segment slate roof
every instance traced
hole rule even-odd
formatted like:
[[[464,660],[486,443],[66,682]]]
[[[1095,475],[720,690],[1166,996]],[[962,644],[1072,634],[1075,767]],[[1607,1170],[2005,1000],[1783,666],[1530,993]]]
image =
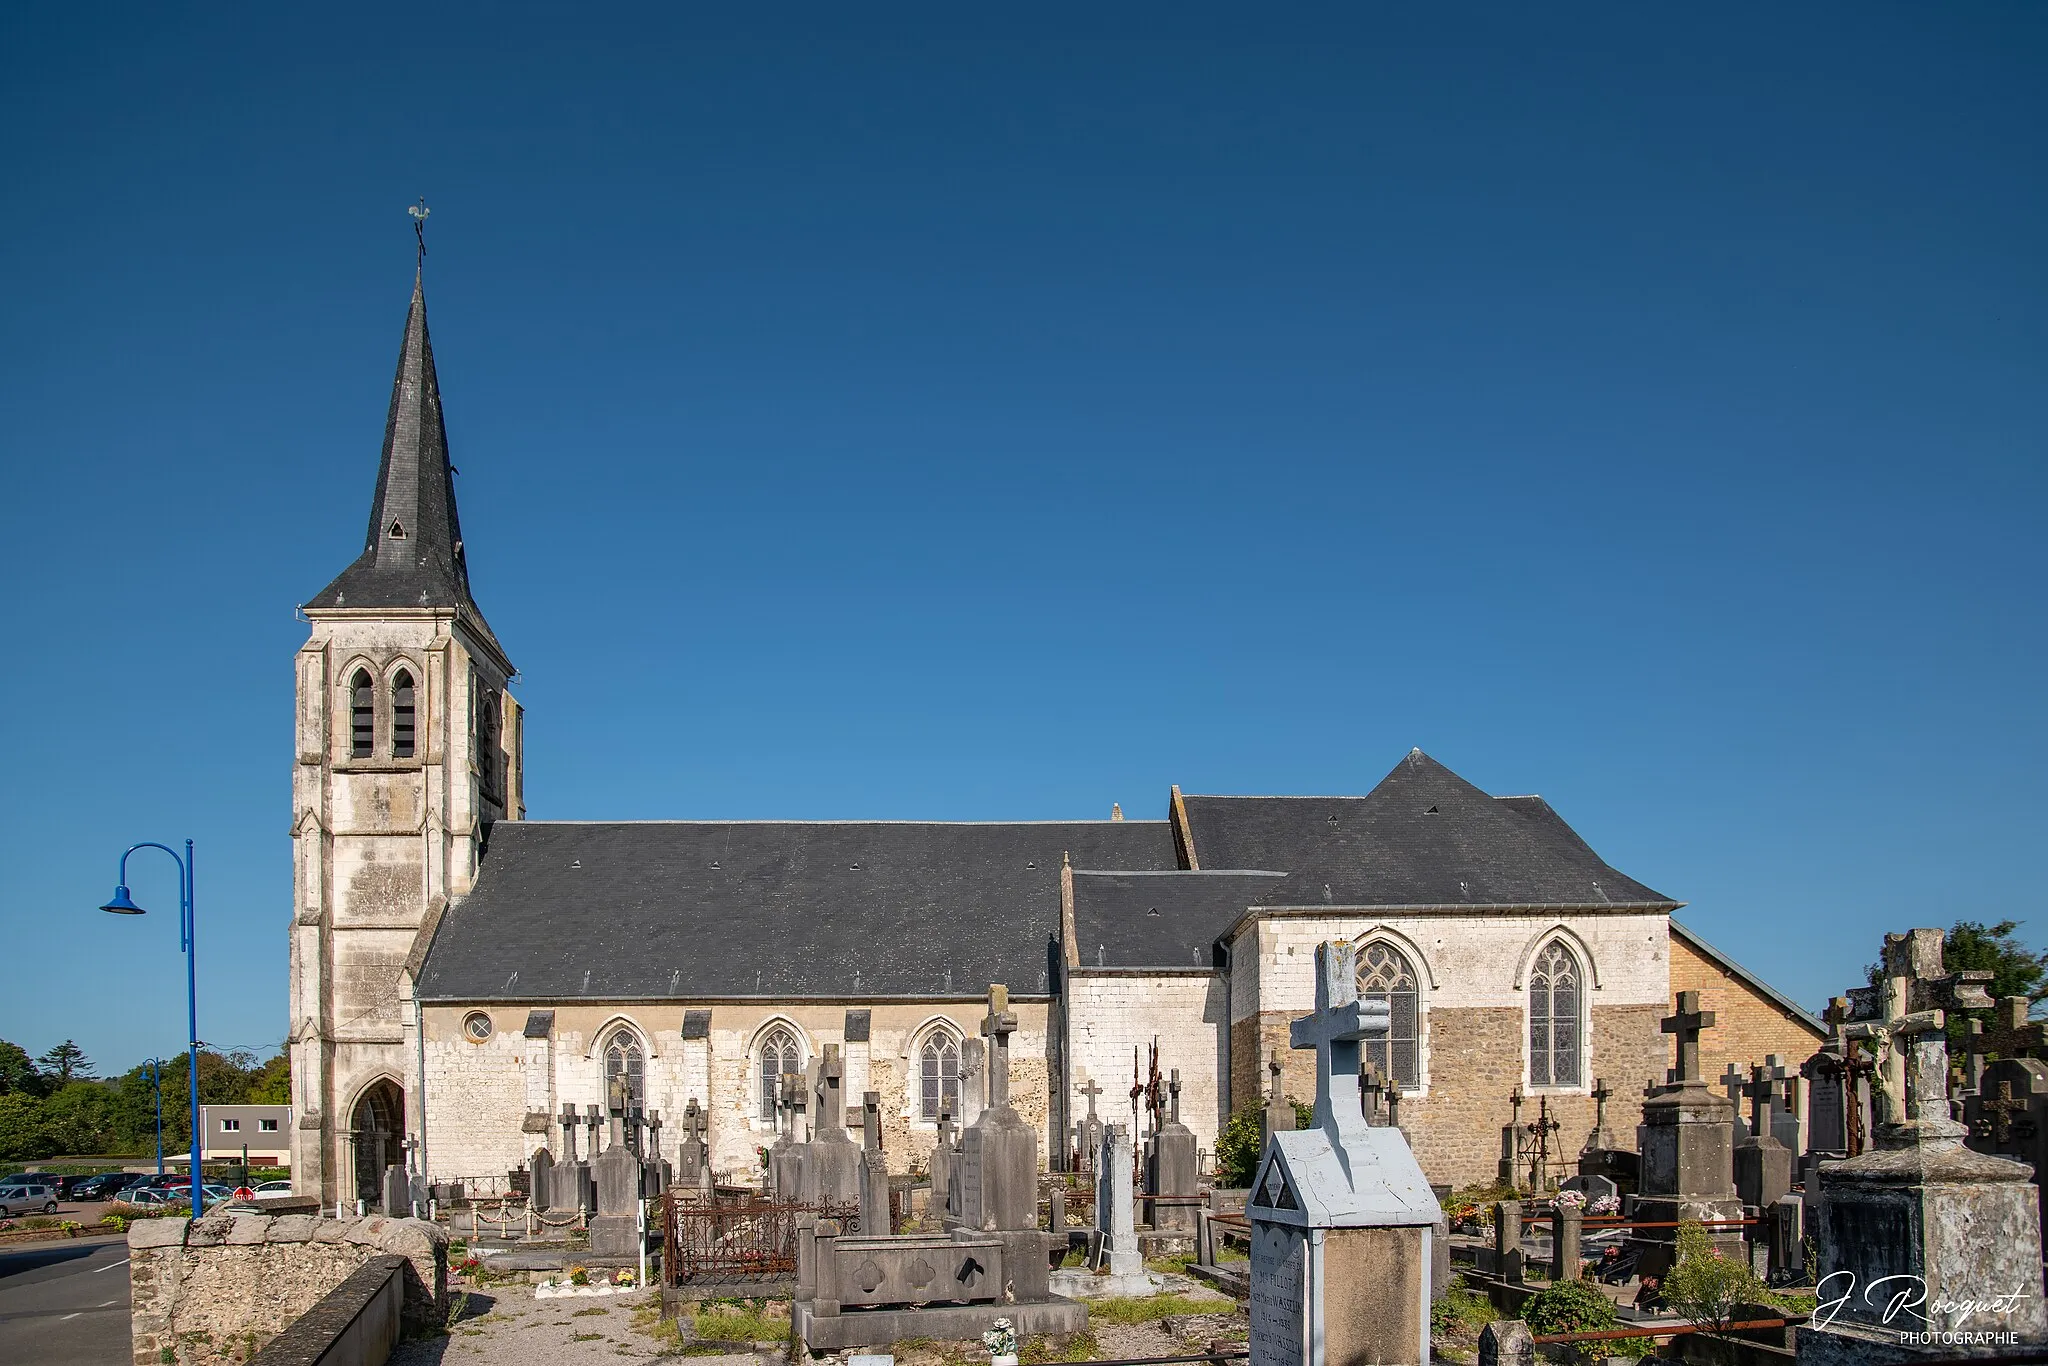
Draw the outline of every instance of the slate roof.
[[[570,823],[511,821],[495,824],[476,888],[444,915],[421,972],[420,997],[445,1001],[974,998],[999,981],[1021,996],[1047,995],[1060,914],[1059,879],[1063,852],[1077,865],[1159,871],[1176,863],[1166,822],[1120,821],[1028,823],[726,822]]]
[[[1250,907],[1275,894],[1284,877],[1280,873],[1248,871],[1149,873],[1139,872],[1093,872],[1076,869],[1074,876],[1075,936],[1081,968],[1169,967],[1210,969],[1214,966],[1213,945]]]
[[[464,609],[476,629],[503,653],[470,592],[436,369],[427,324],[422,283],[416,275],[396,370],[365,548],[360,557],[304,605],[311,608],[396,608],[426,606]]]
[[[1264,901],[1266,905],[1444,906],[1467,905],[1674,908],[1680,904],[1609,866],[1539,797],[1492,797],[1416,749],[1364,797],[1183,797],[1196,861],[1202,869],[1260,868],[1292,874],[1284,889],[1296,902]]]

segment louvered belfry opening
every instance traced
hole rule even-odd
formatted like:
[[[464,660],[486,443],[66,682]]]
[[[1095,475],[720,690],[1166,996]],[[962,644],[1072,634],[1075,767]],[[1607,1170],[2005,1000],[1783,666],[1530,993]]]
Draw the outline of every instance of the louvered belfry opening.
[[[414,683],[409,671],[401,670],[395,677],[393,684],[393,757],[409,758],[415,755],[415,692]]]
[[[350,720],[351,728],[351,758],[367,758],[373,756],[375,735],[374,712],[374,684],[367,670],[358,670],[351,682]]]

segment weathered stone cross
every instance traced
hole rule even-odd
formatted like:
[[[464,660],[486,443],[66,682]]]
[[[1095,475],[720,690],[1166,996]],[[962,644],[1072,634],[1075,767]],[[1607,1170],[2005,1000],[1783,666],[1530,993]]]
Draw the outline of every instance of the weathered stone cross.
[[[1390,1004],[1384,1000],[1360,1001],[1357,996],[1355,946],[1345,941],[1323,942],[1316,947],[1315,1013],[1290,1023],[1290,1043],[1295,1049],[1315,1049],[1317,1055],[1316,1124],[1328,1133],[1331,1147],[1349,1171],[1349,1150],[1369,1141],[1357,1086],[1353,1080],[1358,1073],[1363,1038],[1386,1035],[1391,1025]]]
[[[1982,1031],[1984,1042],[1990,1052],[2001,1058],[2028,1057],[2048,1048],[2048,1022],[2029,1020],[2028,1015],[2031,1002],[2027,996],[2014,995],[2001,998],[1995,1004],[1988,1024]]]
[[[881,1134],[879,1109],[880,1093],[876,1091],[865,1091],[863,1095],[863,1148],[871,1152],[880,1152]]]
[[[1746,1081],[1736,1064],[1729,1062],[1719,1080],[1719,1084],[1729,1100],[1736,1104],[1738,1116],[1740,1111],[1740,1103],[1747,1093]]]
[[[1771,1100],[1775,1090],[1775,1084],[1764,1066],[1752,1064],[1749,1083],[1742,1088],[1742,1093],[1750,1102],[1750,1127],[1752,1135],[1760,1139],[1770,1134]]]
[[[689,1101],[684,1112],[683,1124],[686,1141],[702,1141],[706,1130],[706,1117],[696,1098],[692,1097]]]
[[[1270,1104],[1279,1105],[1283,1102],[1282,1087],[1282,1075],[1283,1069],[1277,1049],[1271,1057],[1268,1065],[1269,1077],[1269,1085],[1268,1100]]]
[[[2019,1138],[2033,1137],[2031,1121],[2023,1118],[2016,1124],[2013,1117],[2017,1115],[2026,1116],[2029,1107],[2027,1102],[2015,1099],[2011,1081],[2000,1081],[1996,1100],[1981,1102],[1982,1113],[1990,1115],[1989,1119],[1980,1118],[1978,1124],[1981,1137],[1989,1137],[1998,1147],[2005,1147],[2011,1142],[2017,1129]]]
[[[1177,1125],[1180,1121],[1180,1100],[1181,1084],[1178,1068],[1170,1069],[1169,1096],[1169,1122]]]
[[[1590,1094],[1596,1103],[1595,1131],[1604,1134],[1606,1130],[1606,1103],[1613,1093],[1605,1084],[1604,1078],[1596,1078],[1596,1084]]]
[[[988,993],[988,1013],[981,1022],[980,1033],[990,1041],[988,1064],[989,1070],[989,1104],[991,1108],[1003,1108],[1009,1106],[1009,1037],[1018,1027],[1017,1015],[1009,1010],[1007,987],[1001,984],[991,984]]]
[[[1091,1078],[1087,1083],[1078,1089],[1080,1094],[1086,1097],[1088,1106],[1088,1119],[1097,1120],[1096,1105],[1096,1099],[1102,1092],[1102,1088]]]
[[[843,1071],[838,1043],[826,1043],[818,1069],[817,1095],[819,1100],[816,1127],[818,1137],[845,1139],[846,1135],[841,1097],[841,1082]]]
[[[1715,1012],[1699,1009],[1699,994],[1695,991],[1681,991],[1678,996],[1677,1013],[1660,1021],[1661,1032],[1676,1035],[1677,1053],[1677,1084],[1700,1083],[1699,1054],[1700,1032],[1715,1025]]]

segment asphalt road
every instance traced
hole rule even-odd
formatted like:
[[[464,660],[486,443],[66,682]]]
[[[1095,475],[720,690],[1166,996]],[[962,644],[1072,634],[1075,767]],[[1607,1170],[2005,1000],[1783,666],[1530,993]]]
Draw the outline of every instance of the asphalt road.
[[[56,1241],[0,1249],[0,1362],[61,1366],[122,1366],[130,1361],[128,1250],[124,1237]]]

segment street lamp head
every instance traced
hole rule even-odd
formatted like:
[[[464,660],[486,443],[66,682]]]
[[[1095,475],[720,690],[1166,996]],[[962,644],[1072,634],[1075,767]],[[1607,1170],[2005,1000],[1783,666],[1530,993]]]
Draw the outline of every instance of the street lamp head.
[[[140,915],[146,913],[144,909],[134,904],[130,897],[128,888],[123,884],[117,886],[116,892],[111,900],[99,908],[106,912],[127,915]]]

